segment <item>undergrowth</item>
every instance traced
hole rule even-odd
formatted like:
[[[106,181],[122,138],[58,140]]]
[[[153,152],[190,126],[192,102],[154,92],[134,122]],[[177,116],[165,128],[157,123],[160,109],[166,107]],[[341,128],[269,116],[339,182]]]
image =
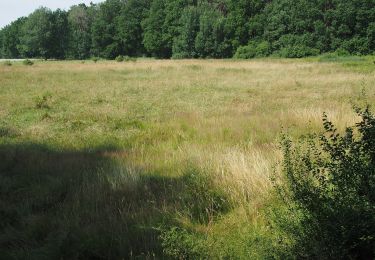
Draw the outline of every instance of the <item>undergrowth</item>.
[[[356,108],[356,112],[361,119],[355,126],[346,128],[344,133],[340,134],[328,117],[324,115],[324,134],[309,136],[294,144],[288,137],[284,137],[282,144],[284,155],[282,177],[276,184],[281,199],[287,206],[287,212],[284,217],[277,214],[274,220],[278,227],[286,231],[295,241],[291,253],[298,258],[337,259],[373,259],[375,254],[375,118],[368,106],[364,109]]]

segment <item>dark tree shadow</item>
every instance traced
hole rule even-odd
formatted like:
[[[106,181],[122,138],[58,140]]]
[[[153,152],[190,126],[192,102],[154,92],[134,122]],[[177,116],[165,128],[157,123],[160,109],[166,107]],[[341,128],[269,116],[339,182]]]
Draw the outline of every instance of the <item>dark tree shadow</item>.
[[[125,258],[145,254],[161,255],[162,251],[159,244],[156,226],[164,221],[170,222],[167,209],[173,202],[174,195],[168,191],[168,187],[176,187],[177,179],[157,177],[143,177],[140,171],[132,174],[140,174],[127,183],[126,176],[115,176],[120,173],[115,170],[113,159],[105,154],[116,151],[114,147],[102,147],[90,152],[64,151],[57,151],[41,145],[29,143],[27,144],[6,145],[0,146],[0,248],[4,256],[11,258],[59,258],[94,259]]]
[[[7,259],[111,259],[146,258],[163,258],[163,252],[159,238],[159,227],[179,225],[175,220],[176,211],[184,212],[197,221],[205,221],[207,212],[212,215],[225,209],[225,205],[215,202],[217,195],[206,191],[205,182],[190,173],[178,178],[164,177],[159,173],[135,169],[129,170],[122,165],[117,165],[116,161],[109,155],[118,152],[116,147],[104,146],[91,151],[62,151],[34,143],[0,145],[0,247],[1,255]]]

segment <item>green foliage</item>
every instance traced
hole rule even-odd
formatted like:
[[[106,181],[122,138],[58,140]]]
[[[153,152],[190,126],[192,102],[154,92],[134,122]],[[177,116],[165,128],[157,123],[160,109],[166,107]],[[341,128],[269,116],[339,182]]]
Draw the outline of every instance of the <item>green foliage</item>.
[[[319,54],[319,50],[318,49],[314,49],[303,45],[291,45],[293,46],[288,46],[283,48],[279,51],[277,53],[280,57],[289,58],[300,58],[308,56],[315,56]]]
[[[297,58],[342,50],[352,55],[365,55],[373,53],[375,49],[375,3],[371,1],[359,1],[355,0],[326,2],[319,0],[299,0],[295,1],[287,0],[266,1],[256,0],[204,0],[200,1],[186,0],[128,0],[106,0],[99,4],[81,5],[72,6],[68,12],[58,10],[52,11],[46,8],[40,8],[26,18],[21,18],[0,30],[0,57],[7,58],[38,57],[64,59],[85,59],[93,55],[108,59],[113,59],[124,52],[131,56],[151,56],[159,58],[190,58],[203,57],[223,58],[232,57],[236,49],[245,58],[278,55],[284,57]],[[256,49],[254,54],[250,47],[239,49],[239,47],[249,45]]]
[[[175,38],[173,46],[173,58],[196,58],[195,41],[196,37],[199,31],[199,10],[195,7],[188,7],[183,10],[180,20],[181,26],[179,29],[179,35]]]
[[[147,17],[148,12],[150,4],[150,1],[146,0],[129,0],[122,7],[121,11],[117,20],[117,26],[118,36],[120,39],[123,50],[123,53],[126,53],[132,56],[140,56],[145,53],[145,49],[142,43],[143,37],[143,30],[141,25],[143,20]]]
[[[320,54],[320,50],[314,47],[314,43],[313,37],[311,34],[297,35],[290,34],[286,34],[281,36],[275,44],[276,49],[274,53],[280,57],[289,58],[300,58],[308,56],[314,56]]]
[[[309,137],[295,146],[288,138],[284,137],[282,144],[284,153],[283,172],[283,184],[276,185],[283,200],[287,203],[290,213],[287,215],[296,217],[275,220],[289,232],[291,232],[296,241],[294,248],[294,254],[298,257],[329,259],[372,259],[375,253],[375,126],[375,118],[367,106],[365,109],[355,109],[361,120],[355,127],[348,127],[342,136],[324,114],[323,118],[325,133],[317,137]]]
[[[84,59],[90,57],[91,41],[91,28],[93,17],[90,12],[90,9],[86,5],[82,4],[81,5],[73,6],[70,9],[68,13],[68,28],[69,30],[68,35],[67,58]]]
[[[264,20],[261,14],[262,14],[263,10],[266,5],[267,1],[249,0],[231,0],[227,2],[226,6],[224,5],[222,9],[227,12],[226,27],[230,35],[229,39],[231,40],[232,49],[235,51],[239,46],[243,46],[247,45],[249,41],[259,36],[263,33],[264,24]]]
[[[95,63],[97,63],[100,59],[101,58],[97,57],[93,56],[95,57],[91,57],[91,60]]]
[[[235,58],[240,59],[249,59],[257,57],[264,57],[268,56],[271,52],[271,47],[269,43],[265,41],[263,41],[259,43],[255,42],[251,42],[246,46],[240,46],[237,50],[234,56]]]
[[[255,50],[256,50],[256,56],[259,57],[265,57],[271,54],[271,47],[270,43],[266,41],[261,41],[263,42],[258,43]]]
[[[20,38],[22,34],[22,28],[24,24],[27,19],[25,18],[20,18],[6,26],[1,30],[0,31],[0,57],[5,58],[21,58],[20,47]]]
[[[115,60],[118,62],[123,62],[124,60],[124,56],[122,55],[118,55],[120,56],[117,56]]]
[[[69,39],[68,38],[69,34],[68,17],[68,13],[59,9],[58,9],[52,13],[51,21],[52,25],[52,42],[50,48],[50,57],[57,59],[63,59],[67,56],[68,44]]]
[[[219,11],[214,9],[213,10],[211,5],[201,6],[200,24],[198,33],[195,40],[195,45],[196,51],[200,57],[207,57],[218,58],[227,57],[231,55],[230,46],[226,40],[225,23],[225,19]]]
[[[350,54],[347,50],[340,48],[336,50],[335,53],[336,55],[342,57],[349,56]]]
[[[46,8],[39,8],[32,13],[27,19],[22,27],[22,31],[20,39],[20,46],[19,44],[20,53],[25,57],[38,57],[49,58],[53,57],[52,49],[55,45],[54,39],[54,35],[52,19],[53,19],[53,14],[51,10]]]
[[[181,19],[181,13],[184,9],[193,4],[193,1],[189,0],[169,0],[165,2],[165,15],[163,25],[163,39],[165,42],[166,46],[168,46],[169,56],[173,55],[173,46],[174,42],[180,33],[180,28],[185,25]]]
[[[147,52],[156,57],[161,58],[167,58],[171,56],[171,46],[168,46],[166,40],[163,36],[164,32],[163,31],[163,27],[165,15],[165,0],[156,0],[152,1],[148,16],[142,23],[143,31],[144,29],[144,34],[143,43],[145,47]]]
[[[241,59],[248,59],[255,58],[256,56],[256,51],[254,47],[256,46],[252,45],[248,45],[246,46],[240,46],[237,50],[234,56],[234,58]]]
[[[28,59],[25,59],[25,61],[24,59],[22,63],[27,66],[31,66],[34,65],[34,62]]]
[[[117,56],[122,52],[122,46],[120,38],[118,35],[117,25],[117,21],[121,10],[122,2],[121,0],[109,0],[100,4],[99,8],[95,9],[95,11],[91,28],[91,36],[92,40],[91,53],[96,56],[102,57],[108,59],[113,59]]]

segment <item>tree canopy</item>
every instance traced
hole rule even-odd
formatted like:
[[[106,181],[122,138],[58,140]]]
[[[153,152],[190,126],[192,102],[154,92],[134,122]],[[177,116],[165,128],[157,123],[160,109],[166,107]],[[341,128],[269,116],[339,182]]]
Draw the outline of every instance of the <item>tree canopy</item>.
[[[375,52],[375,2],[370,0],[215,0],[107,0],[99,4],[81,5],[72,6],[68,11],[60,10],[53,11],[47,8],[39,8],[27,17],[20,18],[0,30],[0,58],[30,58],[35,57],[65,59],[85,59],[92,56],[112,59],[120,55],[135,56],[151,56],[159,58],[205,58],[210,57],[214,58],[243,57],[247,58],[272,55],[284,57],[301,57],[336,51],[343,53],[365,55]]]

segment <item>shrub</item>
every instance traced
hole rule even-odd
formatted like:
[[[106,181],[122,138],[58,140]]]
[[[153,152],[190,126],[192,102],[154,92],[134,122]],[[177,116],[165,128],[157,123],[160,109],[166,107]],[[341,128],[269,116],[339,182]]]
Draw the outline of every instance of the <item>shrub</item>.
[[[269,42],[265,41],[261,41],[256,47],[256,56],[259,57],[265,57],[269,55],[270,55],[271,50],[271,46]]]
[[[118,62],[123,62],[124,60],[124,56],[120,55],[118,56],[117,56],[115,60]]]
[[[280,56],[286,58],[300,58],[310,56],[315,56],[319,54],[321,52],[317,49],[316,49],[300,44],[296,44],[298,45],[289,45],[285,47],[284,47],[279,51],[276,53]]]
[[[264,57],[269,55],[271,51],[271,47],[269,43],[267,41],[263,41],[259,43],[252,41],[246,46],[240,46],[237,50],[234,56],[234,58],[241,59],[249,59],[257,57]]]
[[[92,57],[91,60],[95,63],[96,63],[101,59],[98,57]]]
[[[302,35],[289,34],[285,34],[280,37],[273,45],[276,51],[275,54],[278,56],[286,58],[300,58],[310,56],[315,56],[320,54],[320,50],[316,47],[320,45],[316,41],[316,40],[312,34],[307,33]]]
[[[5,66],[12,66],[12,63],[8,60],[6,61],[4,61],[3,64]]]
[[[365,109],[355,109],[362,120],[353,127],[346,128],[345,132],[342,136],[328,119],[325,114],[323,118],[325,133],[318,136],[311,136],[301,140],[295,145],[289,138],[284,137],[282,143],[284,157],[282,173],[283,181],[276,184],[280,197],[288,206],[289,212],[286,217],[275,218],[275,222],[292,234],[296,242],[294,248],[295,255],[299,258],[344,259],[374,259],[375,253],[375,118],[367,106]]]
[[[335,52],[336,55],[337,53],[337,56],[349,56],[350,54],[348,51],[342,48],[338,48]]]
[[[23,62],[23,64],[27,66],[31,66],[34,65],[34,62],[28,59],[25,59]]]
[[[342,42],[341,41],[340,48],[341,48],[352,54],[357,55],[365,55],[370,53],[369,43],[367,38],[359,37],[356,36]]]

